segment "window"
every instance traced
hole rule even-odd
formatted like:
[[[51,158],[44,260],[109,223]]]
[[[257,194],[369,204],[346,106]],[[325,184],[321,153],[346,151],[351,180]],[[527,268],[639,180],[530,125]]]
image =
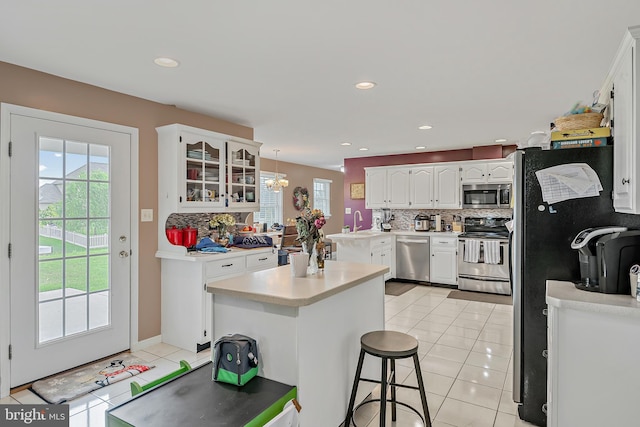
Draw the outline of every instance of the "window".
[[[331,215],[330,205],[331,193],[331,185],[332,181],[326,179],[314,178],[313,199],[313,205],[314,209],[320,209],[325,215],[328,219]]]
[[[266,180],[275,178],[275,173],[269,172],[261,171],[260,176],[260,212],[254,212],[254,222],[266,223],[269,227],[273,224],[276,223],[283,224],[283,211],[282,207],[283,193],[282,191],[276,193],[266,188]],[[283,177],[285,176],[279,173],[279,176]]]

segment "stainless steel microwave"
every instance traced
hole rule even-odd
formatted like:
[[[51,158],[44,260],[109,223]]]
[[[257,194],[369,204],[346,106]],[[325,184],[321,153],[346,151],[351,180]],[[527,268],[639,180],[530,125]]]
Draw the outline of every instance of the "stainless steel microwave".
[[[511,184],[463,184],[462,189],[462,208],[510,208],[511,188]]]

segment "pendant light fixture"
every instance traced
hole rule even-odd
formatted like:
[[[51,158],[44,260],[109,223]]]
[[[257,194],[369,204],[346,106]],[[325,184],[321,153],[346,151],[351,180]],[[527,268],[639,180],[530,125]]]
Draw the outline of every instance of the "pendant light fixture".
[[[288,186],[289,183],[287,179],[280,177],[278,173],[278,162],[277,157],[279,149],[272,150],[276,153],[275,159],[276,163],[276,171],[275,175],[273,179],[267,179],[265,182],[266,187],[276,193],[280,192],[280,189]]]

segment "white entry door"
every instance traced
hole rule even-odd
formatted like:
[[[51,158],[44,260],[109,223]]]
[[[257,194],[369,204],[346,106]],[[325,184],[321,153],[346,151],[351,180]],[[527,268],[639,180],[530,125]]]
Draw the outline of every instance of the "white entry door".
[[[132,134],[113,130],[94,121],[86,126],[32,117],[27,114],[11,114],[9,122],[11,143],[10,172],[10,343],[11,347],[10,374],[12,387],[128,349],[130,344],[130,286],[131,168],[130,161]]]

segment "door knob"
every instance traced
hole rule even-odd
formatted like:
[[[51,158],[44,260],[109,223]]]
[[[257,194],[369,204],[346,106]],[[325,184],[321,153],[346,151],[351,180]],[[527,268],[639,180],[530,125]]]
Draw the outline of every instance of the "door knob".
[[[119,241],[122,242],[126,242],[127,238],[126,236],[122,235],[119,237]]]
[[[125,258],[129,256],[129,255],[128,251],[124,251],[124,250],[119,252],[119,257],[121,258]]]

